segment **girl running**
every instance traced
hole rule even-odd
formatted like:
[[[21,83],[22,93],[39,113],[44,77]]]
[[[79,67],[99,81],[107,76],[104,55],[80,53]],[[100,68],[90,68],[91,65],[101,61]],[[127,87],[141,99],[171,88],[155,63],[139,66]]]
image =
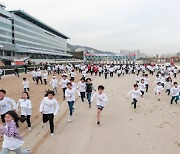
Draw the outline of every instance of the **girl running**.
[[[171,92],[172,96],[170,104],[173,104],[174,99],[177,105],[179,99],[180,89],[178,86],[178,83],[176,82],[174,82],[174,86],[171,88]]]
[[[18,107],[22,108],[21,109],[21,122],[22,122],[26,121],[28,126],[29,132],[31,129],[31,123],[30,118],[32,114],[32,104],[30,99],[29,98],[29,94],[27,92],[23,92],[22,94],[22,98],[18,101]]]
[[[50,127],[51,136],[54,136],[54,116],[56,116],[59,110],[59,104],[55,98],[54,99],[54,95],[55,95],[53,91],[47,91],[47,92],[41,103],[40,107],[40,111],[43,115],[43,123],[47,123],[45,122],[49,121]]]
[[[4,141],[3,141],[1,154],[9,154],[11,150],[17,154],[29,154],[32,152],[29,150],[21,150],[21,147],[24,142],[22,140],[19,134],[18,129],[19,125],[18,124],[19,118],[15,111],[10,110],[12,111],[8,111],[5,116],[5,125],[0,125],[0,132],[3,136],[4,134]]]
[[[77,90],[72,87],[72,83],[70,82],[68,83],[67,84],[67,89],[65,91],[65,96],[67,99],[68,107],[69,105],[70,116],[68,120],[70,123],[72,120],[72,116],[75,109],[74,107],[75,99],[75,95],[76,91],[79,92]],[[79,96],[80,96],[80,95],[78,92]]]

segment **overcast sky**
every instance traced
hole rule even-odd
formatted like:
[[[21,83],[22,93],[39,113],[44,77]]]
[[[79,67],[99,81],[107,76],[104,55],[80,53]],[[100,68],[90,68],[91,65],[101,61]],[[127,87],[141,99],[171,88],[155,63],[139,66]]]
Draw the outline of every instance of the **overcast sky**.
[[[131,49],[129,50],[139,49],[147,54],[156,53],[168,53],[172,52],[175,53],[180,51],[180,0],[0,0],[5,4],[8,10],[12,10],[21,9],[63,33],[71,38],[68,42],[75,45],[81,45],[93,47],[101,50],[117,52],[121,49]]]

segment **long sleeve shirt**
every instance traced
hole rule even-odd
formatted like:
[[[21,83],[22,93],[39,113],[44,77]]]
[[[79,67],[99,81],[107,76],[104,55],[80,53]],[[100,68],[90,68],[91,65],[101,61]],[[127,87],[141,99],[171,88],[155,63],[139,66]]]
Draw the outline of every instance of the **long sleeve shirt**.
[[[99,106],[105,107],[108,101],[107,95],[103,93],[102,94],[96,93],[92,96],[91,101],[92,102],[96,96],[96,105]]]
[[[170,91],[171,91],[172,96],[179,96],[180,90],[180,88],[178,87],[172,87]]]
[[[138,99],[142,94],[139,89],[137,90],[134,89],[130,91],[129,92],[127,96],[131,96],[132,99]]]
[[[62,87],[60,88],[66,88],[67,87],[67,83],[70,82],[68,79],[63,80],[65,79],[61,79],[60,83],[58,84]]]
[[[79,96],[80,96],[80,95],[79,91],[73,88],[71,89],[67,88],[65,92],[65,97],[66,97],[68,102],[71,101],[75,101],[75,93],[77,92]]]
[[[27,99],[20,99],[18,102],[18,107],[22,108],[21,109],[21,115],[28,116],[26,115],[31,115],[32,113],[32,105],[31,100]]]
[[[2,100],[0,100],[0,113],[1,115],[6,113],[7,112],[11,110],[16,110],[17,109],[17,105],[15,101],[7,97],[3,97],[5,98]]]
[[[23,143],[24,142],[20,140],[22,140],[19,134],[18,129],[15,122],[14,121],[13,119],[12,121],[7,123],[2,127],[0,129],[0,133],[4,135],[4,140],[2,146],[4,148],[11,149],[9,150],[14,150],[20,147],[21,147],[21,146]]]
[[[50,85],[53,87],[58,87],[58,80],[57,79],[53,79],[50,81]]]
[[[163,87],[161,85],[157,85],[154,90],[156,94],[157,93],[161,93],[159,92],[163,91]]]
[[[49,99],[48,97],[44,97],[40,105],[40,112],[42,112],[44,114],[52,114],[57,115],[57,114],[59,110],[59,104],[55,98]]]
[[[81,82],[79,82],[77,87],[80,92],[85,92],[86,90],[86,83],[84,81],[84,83],[80,81]]]
[[[23,81],[22,84],[24,88],[29,88],[29,81]]]

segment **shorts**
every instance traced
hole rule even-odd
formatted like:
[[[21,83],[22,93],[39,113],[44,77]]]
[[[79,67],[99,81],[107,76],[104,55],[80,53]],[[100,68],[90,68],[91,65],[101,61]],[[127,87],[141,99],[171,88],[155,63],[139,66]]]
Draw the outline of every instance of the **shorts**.
[[[105,108],[103,106],[97,105],[98,110],[102,110],[101,111]]]

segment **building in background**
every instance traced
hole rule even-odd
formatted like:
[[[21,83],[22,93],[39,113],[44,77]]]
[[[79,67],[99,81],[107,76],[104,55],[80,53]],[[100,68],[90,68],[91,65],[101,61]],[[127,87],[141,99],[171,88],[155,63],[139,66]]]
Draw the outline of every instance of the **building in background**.
[[[65,35],[63,34],[51,27],[35,18],[21,10],[7,12],[5,9],[5,6],[1,5],[0,10],[0,34],[4,34],[0,36],[0,55],[5,56],[26,56],[32,58],[65,58],[72,57],[72,55],[68,54],[67,51],[67,39],[70,39]]]
[[[126,56],[131,55],[135,55],[136,59],[140,59],[142,56],[140,55],[142,55],[140,51],[141,50],[120,50],[120,54],[124,55],[128,55]]]

